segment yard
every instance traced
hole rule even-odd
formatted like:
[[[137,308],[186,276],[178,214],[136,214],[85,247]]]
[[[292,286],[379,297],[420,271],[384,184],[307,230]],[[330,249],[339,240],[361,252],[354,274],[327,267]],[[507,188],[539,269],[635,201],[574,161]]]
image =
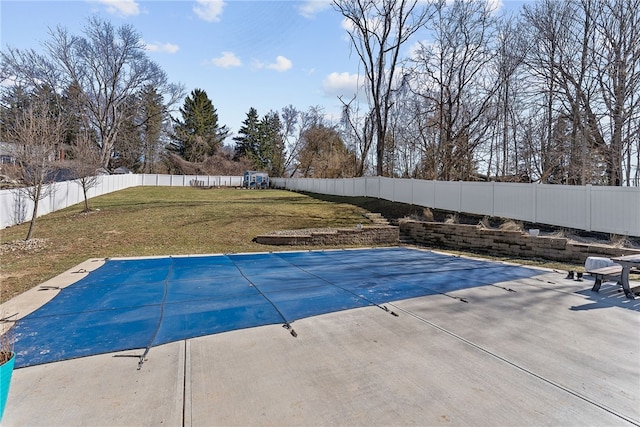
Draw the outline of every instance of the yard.
[[[81,214],[82,206],[78,205],[40,217],[37,222],[34,235],[36,239],[27,250],[10,243],[25,238],[28,224],[19,225],[2,230],[0,252],[1,261],[0,276],[2,285],[0,303],[5,301],[51,278],[89,258],[193,254],[228,253],[267,251],[274,249],[251,242],[256,235],[282,229],[312,228],[353,226],[365,222],[364,209],[345,203],[336,203],[286,191],[254,191],[230,189],[205,190],[188,187],[137,187],[105,195],[91,200],[92,213]]]

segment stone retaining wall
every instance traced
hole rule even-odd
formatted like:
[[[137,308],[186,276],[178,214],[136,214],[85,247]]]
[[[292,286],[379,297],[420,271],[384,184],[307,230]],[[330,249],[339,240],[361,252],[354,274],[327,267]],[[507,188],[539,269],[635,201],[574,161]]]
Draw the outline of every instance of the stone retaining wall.
[[[316,231],[309,233],[294,234],[290,233],[284,234],[274,234],[258,236],[254,239],[257,243],[271,245],[312,246],[353,245],[397,245],[399,241],[399,228],[394,226],[386,226],[374,227],[366,226],[362,228],[346,228],[332,229],[324,231]]]
[[[486,253],[492,255],[504,256],[520,258],[539,258],[556,261],[583,264],[588,256],[614,257],[631,254],[640,254],[640,250],[620,248],[599,244],[570,243],[567,239],[563,238],[540,236],[535,237],[519,231],[510,231],[491,229],[484,229],[474,225],[450,224],[403,219],[398,223],[402,232],[410,236],[415,242],[430,246]]]

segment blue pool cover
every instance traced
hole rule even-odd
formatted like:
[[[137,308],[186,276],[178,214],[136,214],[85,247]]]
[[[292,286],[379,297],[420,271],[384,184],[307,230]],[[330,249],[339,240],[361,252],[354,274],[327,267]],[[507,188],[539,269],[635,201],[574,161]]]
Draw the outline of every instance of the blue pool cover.
[[[383,304],[387,302],[480,286],[537,275],[539,271],[527,268],[445,255],[409,248],[270,253],[162,258],[127,260],[110,260],[81,280],[61,290],[57,296],[39,309],[17,322],[15,326],[16,368],[121,350],[144,349],[170,342],[244,328],[280,323],[287,325],[298,319],[353,308]]]

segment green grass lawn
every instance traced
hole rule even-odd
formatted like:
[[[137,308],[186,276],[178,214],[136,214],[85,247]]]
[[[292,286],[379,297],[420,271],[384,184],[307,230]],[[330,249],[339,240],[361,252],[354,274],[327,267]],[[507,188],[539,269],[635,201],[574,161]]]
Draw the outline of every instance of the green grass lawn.
[[[1,286],[0,301],[4,301],[53,277],[87,259],[127,256],[140,256],[255,252],[297,249],[293,247],[277,247],[260,245],[251,241],[255,236],[276,230],[333,227],[349,227],[368,221],[363,217],[364,209],[351,204],[317,199],[297,193],[276,190],[254,191],[231,189],[200,189],[188,187],[136,187],[95,198],[90,201],[94,212],[81,215],[82,205],[78,205],[38,218],[33,238],[46,239],[46,247],[34,252],[18,251],[1,254],[0,274]],[[27,233],[28,223],[2,230],[1,243],[24,239]]]

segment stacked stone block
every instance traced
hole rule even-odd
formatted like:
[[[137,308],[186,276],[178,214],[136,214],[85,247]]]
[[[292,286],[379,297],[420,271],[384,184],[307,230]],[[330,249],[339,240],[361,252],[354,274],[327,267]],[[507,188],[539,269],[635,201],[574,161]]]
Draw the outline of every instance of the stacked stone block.
[[[257,236],[255,239],[256,243],[271,245],[312,246],[331,246],[376,245],[397,245],[399,240],[399,228],[392,226],[366,226],[361,228],[342,228],[298,234],[274,234]]]
[[[640,250],[620,248],[599,244],[587,244],[570,242],[565,238],[542,236],[532,236],[525,232],[482,228],[474,225],[437,223],[404,219],[399,222],[399,226],[402,232],[410,236],[415,242],[429,246],[485,253],[492,255],[522,258],[538,258],[556,261],[583,264],[588,256],[594,256],[613,257],[632,254],[640,254]]]

